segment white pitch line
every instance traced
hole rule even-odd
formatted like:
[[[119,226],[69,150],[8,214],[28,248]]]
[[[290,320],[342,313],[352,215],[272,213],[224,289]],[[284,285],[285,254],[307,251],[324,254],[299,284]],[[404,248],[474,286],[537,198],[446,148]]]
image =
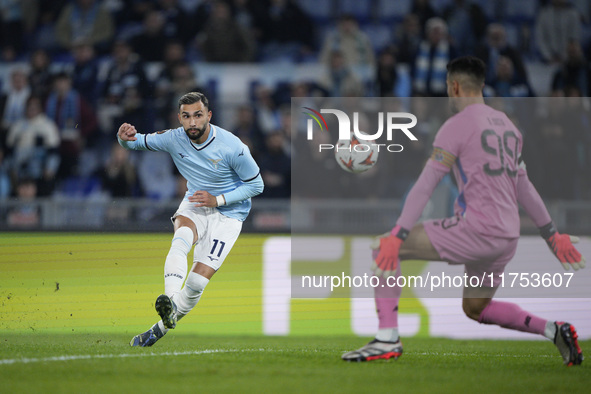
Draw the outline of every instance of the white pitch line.
[[[0,359],[0,365],[37,363],[44,362],[66,361],[77,360],[100,359],[123,358],[152,357],[167,356],[174,356],[197,355],[219,353],[253,352],[264,351],[268,351],[268,349],[264,349],[211,349],[194,351],[174,352],[152,353],[134,353],[112,354],[82,355],[68,355],[39,358],[2,359]]]
[[[548,355],[528,355],[522,354],[524,355],[510,354],[494,354],[472,353],[467,353],[469,354],[464,353],[446,352],[442,353],[436,352],[423,352],[421,353],[414,353],[415,355],[434,356],[471,356],[469,357],[476,356],[497,357],[501,357],[524,358],[540,358],[555,357]],[[412,354],[411,352],[407,354]]]
[[[111,354],[83,355],[68,355],[39,358],[1,359],[0,360],[0,365],[23,364],[47,362],[99,359],[128,358],[153,357],[159,357],[195,355],[222,353],[256,352],[267,351],[282,351],[278,349],[268,349],[261,348],[257,349],[210,349],[193,351],[173,352],[151,353],[133,353]],[[473,353],[471,354],[466,354],[450,352],[423,352],[419,353],[408,353],[409,355],[432,356],[482,356],[482,354]],[[494,354],[488,354],[487,357],[500,357],[523,358],[540,358],[553,357],[549,355],[528,355]]]

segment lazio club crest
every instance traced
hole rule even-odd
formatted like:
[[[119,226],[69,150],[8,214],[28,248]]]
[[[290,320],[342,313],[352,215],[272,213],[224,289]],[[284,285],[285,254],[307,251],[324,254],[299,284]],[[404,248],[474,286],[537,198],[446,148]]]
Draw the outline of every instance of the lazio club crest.
[[[222,161],[222,159],[214,159],[208,158],[209,161],[211,161],[213,168],[217,170],[218,168],[218,163]]]

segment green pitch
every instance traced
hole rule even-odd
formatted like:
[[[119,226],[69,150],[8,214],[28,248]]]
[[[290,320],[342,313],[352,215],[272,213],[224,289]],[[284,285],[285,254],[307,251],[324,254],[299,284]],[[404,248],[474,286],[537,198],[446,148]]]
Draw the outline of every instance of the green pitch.
[[[352,337],[265,337],[180,335],[172,332],[150,349],[129,348],[129,335],[109,333],[85,334],[44,334],[30,333],[2,335],[0,350],[0,379],[3,392],[130,393],[152,392],[169,393],[201,392],[220,393],[335,393],[392,392],[409,393],[422,392],[479,393],[548,392],[588,392],[591,379],[591,369],[586,365],[568,368],[562,366],[558,352],[547,342],[507,341],[458,341],[428,338],[405,340],[405,354],[397,361],[381,361],[366,363],[345,363],[338,358],[341,353],[364,343],[364,339]],[[581,345],[587,349],[591,346],[588,342]]]
[[[227,261],[211,283],[198,307],[154,347],[145,349],[130,348],[128,344],[132,336],[144,331],[157,320],[153,307],[154,298],[162,292],[162,267],[170,242],[170,234],[120,234],[0,233],[0,392],[126,392],[331,392],[563,392],[587,392],[591,382],[589,364],[571,368],[564,367],[556,349],[546,341],[460,341],[430,338],[422,327],[417,337],[404,339],[405,353],[400,360],[350,364],[340,361],[341,354],[365,343],[369,339],[352,336],[349,325],[349,301],[345,299],[291,300],[291,335],[287,337],[266,337],[262,335],[262,266],[261,249],[265,236],[242,235]],[[416,300],[402,299],[400,308],[422,314]],[[581,342],[584,352],[591,348],[591,341]]]

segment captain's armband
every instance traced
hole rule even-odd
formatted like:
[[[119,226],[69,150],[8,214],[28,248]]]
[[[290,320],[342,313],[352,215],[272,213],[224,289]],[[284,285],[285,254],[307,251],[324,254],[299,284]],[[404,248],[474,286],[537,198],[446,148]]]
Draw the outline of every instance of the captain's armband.
[[[456,160],[456,156],[440,148],[436,147],[434,147],[432,154],[430,158],[431,159],[442,164],[443,165],[449,168],[451,168],[455,162]]]

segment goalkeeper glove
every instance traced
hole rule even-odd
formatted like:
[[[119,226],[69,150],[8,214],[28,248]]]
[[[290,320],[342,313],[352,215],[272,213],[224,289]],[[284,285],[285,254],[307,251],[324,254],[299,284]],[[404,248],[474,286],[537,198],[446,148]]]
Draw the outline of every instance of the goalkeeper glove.
[[[376,239],[372,245],[374,262],[372,266],[372,270],[376,276],[382,276],[386,278],[394,275],[398,265],[398,257],[401,246],[404,240],[408,237],[409,231],[397,225],[391,231],[380,236]]]
[[[573,244],[578,242],[580,238],[564,234],[559,234],[553,223],[552,222],[540,228],[540,233],[552,251],[561,263],[564,269],[568,271],[571,265],[575,271],[581,268],[585,268],[585,260],[579,251],[575,248]]]

